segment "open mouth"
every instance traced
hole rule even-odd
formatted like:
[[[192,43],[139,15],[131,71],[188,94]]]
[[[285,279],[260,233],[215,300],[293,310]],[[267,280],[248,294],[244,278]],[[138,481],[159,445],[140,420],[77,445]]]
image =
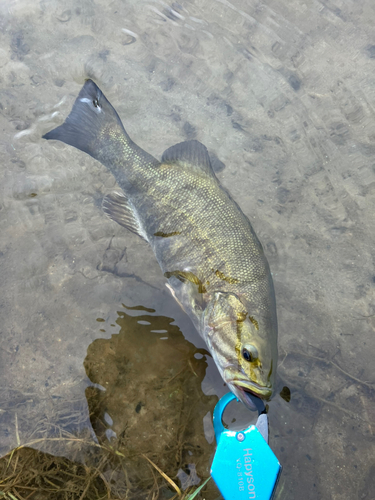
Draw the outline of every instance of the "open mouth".
[[[256,410],[261,414],[265,409],[265,401],[269,400],[272,394],[272,388],[262,387],[252,382],[248,381],[233,380],[230,384],[233,388],[232,390],[237,396],[250,410],[254,411]]]
[[[264,385],[259,384],[255,381],[243,376],[231,367],[227,367],[223,377],[229,388],[236,396],[239,399],[251,410],[255,410],[262,406],[264,410],[264,404],[271,399],[273,392],[272,383],[268,379]]]
[[[241,382],[240,380],[236,380],[231,383],[238,388],[240,392],[245,393],[251,394],[259,398],[263,399],[267,401],[269,400],[272,394],[272,389],[268,387],[263,387],[256,384],[252,382],[247,381]]]
[[[265,410],[265,405],[263,399],[257,394],[252,391],[237,386],[242,396],[242,399],[244,403],[249,409],[253,410],[257,410],[259,414],[263,413]]]
[[[237,384],[232,384],[236,391],[232,391],[237,395],[237,398],[241,400],[247,408],[253,411],[258,411],[259,415],[265,411],[265,405],[263,396],[254,390],[252,390],[247,387],[246,388]]]

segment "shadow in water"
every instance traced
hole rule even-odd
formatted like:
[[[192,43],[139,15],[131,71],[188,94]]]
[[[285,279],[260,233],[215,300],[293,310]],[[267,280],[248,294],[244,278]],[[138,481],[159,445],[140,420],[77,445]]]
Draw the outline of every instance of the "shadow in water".
[[[120,327],[120,332],[109,339],[98,339],[90,345],[84,364],[88,376],[95,386],[87,388],[86,393],[90,411],[90,419],[99,443],[111,446],[122,458],[122,465],[126,471],[122,478],[124,488],[149,491],[161,482],[158,474],[145,459],[144,455],[151,459],[168,477],[175,478],[179,469],[195,468],[200,479],[205,479],[209,473],[210,458],[214,450],[214,444],[209,444],[204,436],[203,419],[208,412],[212,412],[217,401],[217,396],[206,396],[202,393],[201,386],[207,366],[206,359],[207,351],[198,349],[184,338],[178,326],[172,324],[174,319],[146,314],[134,316],[120,311],[117,323]]]
[[[26,498],[87,499],[95,498],[164,499],[175,497],[176,491],[152,464],[150,460],[165,474],[184,489],[183,497],[208,477],[215,446],[214,440],[205,438],[204,422],[210,421],[218,397],[204,395],[201,388],[207,365],[207,351],[197,348],[186,340],[172,318],[151,315],[153,311],[140,307],[118,313],[119,332],[108,339],[97,339],[89,347],[83,364],[93,385],[85,389],[91,420],[97,442],[72,435],[55,437],[57,445],[66,440],[66,445],[86,450],[83,464],[26,447],[17,448],[0,460],[0,481],[3,493],[20,498]],[[204,489],[204,496],[207,500],[218,498],[219,493],[211,480]]]

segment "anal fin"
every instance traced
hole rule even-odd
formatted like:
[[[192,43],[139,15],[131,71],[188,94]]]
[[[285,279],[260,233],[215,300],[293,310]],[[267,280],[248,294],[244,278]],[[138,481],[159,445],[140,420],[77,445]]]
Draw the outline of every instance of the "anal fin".
[[[102,202],[102,208],[107,216],[122,226],[139,236],[146,241],[148,241],[147,236],[142,227],[136,212],[132,204],[124,193],[115,192],[105,196]]]

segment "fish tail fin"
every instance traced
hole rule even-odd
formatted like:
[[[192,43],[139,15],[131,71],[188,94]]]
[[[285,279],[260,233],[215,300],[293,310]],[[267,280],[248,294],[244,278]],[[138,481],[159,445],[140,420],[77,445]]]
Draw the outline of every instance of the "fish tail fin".
[[[74,147],[90,155],[104,164],[108,164],[108,156],[109,152],[108,145],[108,141],[109,137],[116,140],[120,139],[123,143],[125,138],[130,145],[132,142],[127,134],[117,113],[115,110],[95,83],[90,79],[85,82],[74,104],[71,112],[63,124],[44,135],[43,138],[49,140],[58,140]]]

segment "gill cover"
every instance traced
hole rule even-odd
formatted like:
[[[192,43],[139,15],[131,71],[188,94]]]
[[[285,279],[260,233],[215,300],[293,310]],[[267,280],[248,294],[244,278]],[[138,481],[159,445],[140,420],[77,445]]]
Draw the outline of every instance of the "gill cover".
[[[263,324],[261,316],[252,316],[236,294],[224,292],[216,292],[206,308],[203,317],[203,328],[205,339],[224,380],[228,385],[232,392],[248,406],[251,406],[248,393],[254,394],[265,399],[269,399],[272,393],[273,377],[273,368],[272,349],[268,341],[268,337],[263,330],[268,326]]]
[[[243,304],[235,294],[227,292],[215,292],[213,298],[209,303],[206,309],[204,317],[204,328],[208,330],[207,333],[215,331],[228,324],[236,324],[239,322],[244,321],[247,315],[247,312]]]

